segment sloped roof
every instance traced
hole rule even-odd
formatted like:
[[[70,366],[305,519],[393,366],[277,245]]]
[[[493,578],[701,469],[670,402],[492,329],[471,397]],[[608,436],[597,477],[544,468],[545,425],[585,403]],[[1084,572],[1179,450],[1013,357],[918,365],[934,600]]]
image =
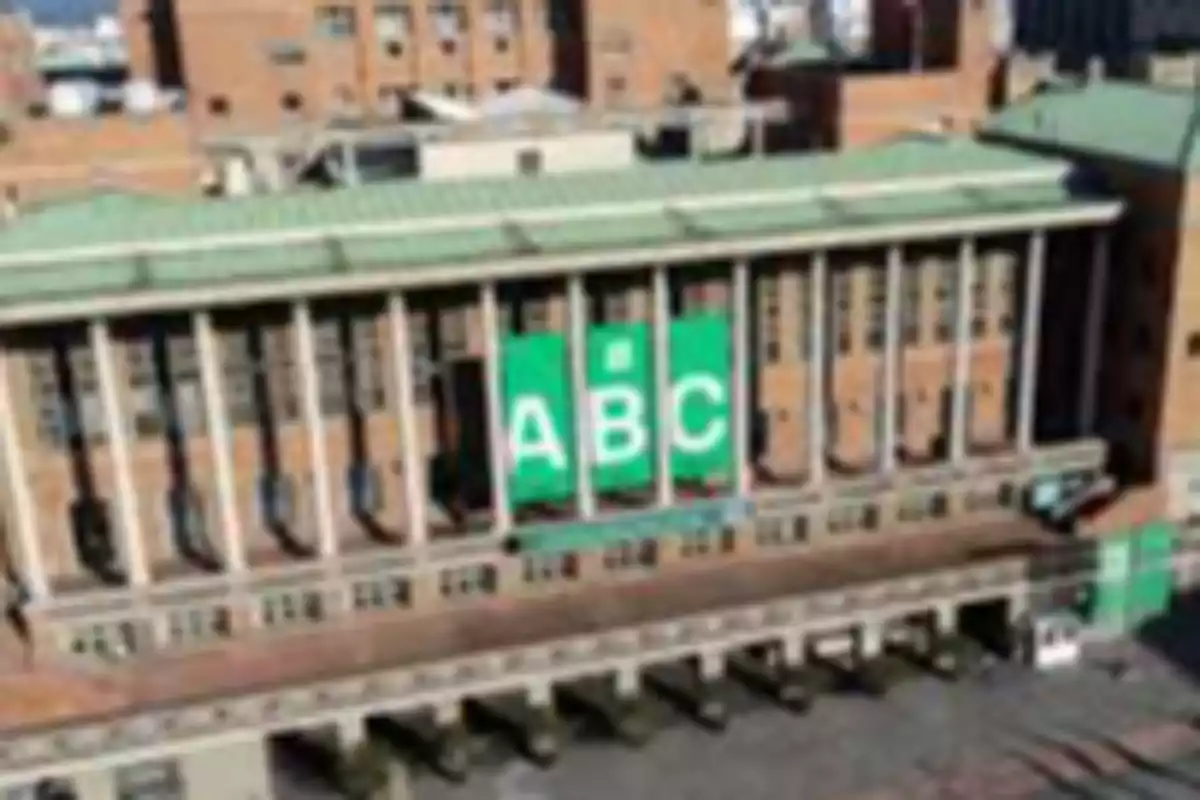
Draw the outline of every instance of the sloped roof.
[[[985,135],[1054,148],[1085,155],[1106,157],[1179,172],[1200,172],[1200,151],[1196,148],[1200,135],[1200,91],[1110,80],[1082,83],[1053,83],[995,115],[982,127]]]

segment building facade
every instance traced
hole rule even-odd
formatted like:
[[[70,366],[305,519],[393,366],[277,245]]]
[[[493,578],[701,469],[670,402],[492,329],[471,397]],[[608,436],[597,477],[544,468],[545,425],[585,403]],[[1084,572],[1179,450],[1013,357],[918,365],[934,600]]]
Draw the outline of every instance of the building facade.
[[[992,40],[992,4],[941,0],[914,4],[879,0],[872,5],[870,47],[852,54],[806,42],[794,43],[749,64],[746,90],[751,97],[785,99],[790,106],[790,120],[776,132],[778,147],[838,149],[874,144],[917,129],[968,132],[986,118],[991,108],[990,83],[997,55]]]
[[[364,716],[427,710],[439,726],[455,725],[464,697],[517,692],[537,709],[552,705],[550,686],[587,675],[614,673],[619,697],[635,692],[643,661],[699,657],[703,676],[719,676],[727,651],[765,641],[790,665],[804,661],[804,640],[847,631],[862,652],[878,652],[884,625],[921,612],[952,629],[957,605],[1002,598],[1016,615],[1032,601],[1027,555],[1059,548],[1025,513],[1039,496],[1061,497],[1104,470],[1095,409],[1103,303],[1085,302],[1069,317],[1044,302],[1065,279],[1103,280],[1119,200],[1082,190],[1071,163],[971,141],[916,137],[845,155],[782,156],[481,183],[401,184],[203,204],[167,204],[117,195],[32,213],[0,233],[2,361],[0,388],[5,544],[28,635],[21,704],[0,709],[7,732],[0,785],[22,787],[50,778],[73,781],[79,797],[108,797],[127,768],[167,759],[195,797],[229,796],[233,780],[263,781],[262,770],[204,771],[227,750],[260,766],[264,734],[326,724],[360,740]],[[1059,340],[1068,338],[1084,350],[1063,396]]]
[[[1147,507],[1138,507],[1136,516],[1189,519],[1200,504],[1195,497],[1192,454],[1200,433],[1190,409],[1198,388],[1195,360],[1200,351],[1190,265],[1197,259],[1197,242],[1189,223],[1196,195],[1197,141],[1200,119],[1193,89],[1149,86],[1121,81],[1058,82],[998,115],[986,128],[988,137],[1074,160],[1098,183],[1125,197],[1137,213],[1129,216],[1114,236],[1112,260],[1125,268],[1114,270],[1112,279],[1095,291],[1106,302],[1112,324],[1105,329],[1103,375],[1095,403],[1117,466],[1130,485],[1154,489],[1159,496]],[[1112,509],[1115,528],[1128,523],[1120,503]],[[1152,127],[1140,121],[1152,118],[1161,122]]]
[[[299,120],[370,116],[397,118],[407,102],[422,93],[470,101],[521,86],[552,87],[606,107],[657,107],[675,96],[680,85],[690,85],[711,102],[731,99],[734,88],[727,69],[732,60],[726,4],[704,0],[674,0],[664,3],[592,3],[581,0],[405,0],[259,4],[252,13],[242,6],[180,0],[170,3],[127,0],[121,13],[131,37],[132,73],[186,84],[198,123],[209,126],[276,126]],[[690,20],[685,29],[671,23],[683,15]]]

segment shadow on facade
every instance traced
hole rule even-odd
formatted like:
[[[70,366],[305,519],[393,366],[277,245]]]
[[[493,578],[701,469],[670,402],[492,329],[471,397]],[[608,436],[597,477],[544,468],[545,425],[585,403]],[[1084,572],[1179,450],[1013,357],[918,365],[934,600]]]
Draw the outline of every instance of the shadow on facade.
[[[1173,600],[1170,612],[1142,624],[1135,632],[1135,640],[1168,664],[1177,672],[1195,681],[1200,681],[1200,634],[1195,621],[1200,613],[1200,590],[1193,590],[1177,595]]]
[[[260,369],[255,371],[253,379],[253,392],[263,474],[262,484],[259,488],[264,512],[263,521],[268,531],[287,555],[296,558],[311,558],[314,554],[313,548],[299,539],[294,529],[294,513],[284,513],[293,510],[291,500],[282,498],[284,483],[277,423],[272,408],[272,389],[267,371]],[[256,325],[248,329],[247,348],[251,363],[261,364],[268,363],[263,328]]]

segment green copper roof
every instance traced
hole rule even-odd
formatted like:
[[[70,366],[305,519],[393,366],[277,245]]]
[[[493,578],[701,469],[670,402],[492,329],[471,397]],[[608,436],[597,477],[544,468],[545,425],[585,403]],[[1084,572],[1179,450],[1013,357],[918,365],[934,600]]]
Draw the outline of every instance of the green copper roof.
[[[0,232],[0,305],[106,296],[149,290],[190,290],[266,281],[466,265],[535,254],[546,255],[797,233],[864,230],[876,226],[1056,210],[1086,202],[1061,178],[1064,162],[973,141],[919,137],[849,153],[778,157],[715,163],[682,163],[603,173],[431,183],[410,182],[374,185],[312,194],[289,194],[228,200],[155,202],[106,194],[90,204],[78,200],[23,215]],[[189,246],[156,252],[152,249],[202,237],[261,237],[271,246],[249,247],[244,242],[201,250]],[[829,198],[829,188],[870,185],[889,189]],[[748,194],[790,192],[782,201],[739,204]],[[719,207],[678,207],[682,200],[735,201]],[[95,248],[133,242],[136,252],[99,252]],[[429,224],[400,232],[373,228],[396,223]],[[369,235],[324,233],[334,227],[369,229]],[[893,182],[940,180],[944,185],[923,188]],[[53,263],[20,263],[33,256],[65,258]],[[488,216],[497,213],[520,221],[509,227]],[[1045,171],[1015,183],[1002,176]],[[583,213],[599,205],[609,209],[602,217]],[[827,195],[792,195],[790,190],[807,190]],[[974,178],[974,186],[946,185]],[[461,218],[452,228],[443,224],[449,217]]]
[[[803,155],[704,163],[680,162],[593,173],[553,175],[530,178],[464,180],[439,182],[402,181],[313,193],[291,193],[222,200],[199,200],[192,202],[117,202],[107,193],[89,210],[76,201],[61,210],[52,207],[24,216],[0,234],[0,258],[25,251],[78,248],[125,242],[151,245],[185,238],[295,232],[320,226],[381,224],[403,220],[415,221],[500,213],[518,215],[605,204],[637,203],[832,186],[919,178],[956,177],[1060,166],[1061,162],[975,141],[917,137],[843,154]]]
[[[993,116],[984,127],[985,135],[1057,148],[1086,155],[1108,157],[1160,168],[1189,172],[1200,169],[1200,150],[1196,147],[1200,134],[1200,93],[1190,90],[1114,81],[1096,81],[1082,84],[1060,83],[1051,85]]]

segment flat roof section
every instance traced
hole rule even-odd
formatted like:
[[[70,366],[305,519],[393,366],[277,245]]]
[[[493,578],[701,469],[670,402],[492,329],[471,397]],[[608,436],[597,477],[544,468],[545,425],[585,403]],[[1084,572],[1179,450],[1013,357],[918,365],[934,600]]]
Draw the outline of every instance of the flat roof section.
[[[46,727],[293,686],[403,666],[433,663],[482,652],[494,651],[798,595],[1048,551],[1064,543],[1029,519],[939,532],[887,538],[815,552],[717,562],[642,581],[593,587],[532,600],[497,599],[471,608],[421,615],[401,611],[375,621],[235,642],[193,654],[154,658],[114,669],[108,676],[92,671],[72,678],[60,668],[61,698],[79,698],[70,712],[60,700],[40,707],[29,702],[0,704],[0,732]]]
[[[332,191],[215,201],[146,203],[144,199],[104,195],[94,204],[78,201],[28,214],[0,232],[0,308],[160,291],[188,292],[268,281],[342,279],[400,272],[429,281],[430,270],[491,262],[633,248],[677,246],[806,233],[855,232],[895,225],[947,222],[967,217],[995,218],[1112,205],[1107,199],[1081,195],[1071,184],[1069,163],[975,141],[927,136],[906,138],[857,152],[649,166],[606,173],[449,182],[380,184]]]
[[[1084,83],[1055,83],[999,112],[983,125],[983,134],[1094,156],[1105,157],[1182,173],[1200,171],[1200,96],[1194,90],[1111,80],[1095,80]]]

